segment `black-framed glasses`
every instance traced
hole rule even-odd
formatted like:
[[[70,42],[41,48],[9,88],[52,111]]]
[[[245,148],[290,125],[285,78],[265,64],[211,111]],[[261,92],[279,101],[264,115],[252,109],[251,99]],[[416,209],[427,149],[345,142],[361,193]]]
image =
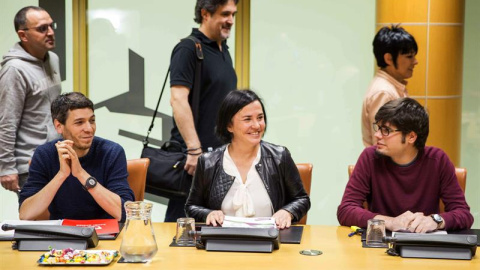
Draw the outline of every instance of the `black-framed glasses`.
[[[376,123],[373,123],[373,129],[376,133],[379,129],[383,136],[389,136],[390,134],[391,133],[401,131],[397,129],[394,130],[386,126],[380,126]]]
[[[34,29],[38,32],[43,34],[47,32],[49,28],[49,27],[53,29],[51,30],[55,30],[57,27],[56,23],[54,22],[53,22],[49,24],[44,24],[37,27],[28,28],[20,29],[26,31],[33,29]]]

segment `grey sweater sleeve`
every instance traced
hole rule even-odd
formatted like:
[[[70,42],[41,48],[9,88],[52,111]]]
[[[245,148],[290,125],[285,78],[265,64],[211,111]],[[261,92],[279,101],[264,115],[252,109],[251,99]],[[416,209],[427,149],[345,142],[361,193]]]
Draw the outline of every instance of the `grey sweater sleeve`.
[[[19,124],[21,119],[24,106],[24,102],[26,95],[26,83],[16,68],[9,66],[4,66],[0,73],[0,176],[12,174],[17,174],[15,155],[14,155],[17,132]]]

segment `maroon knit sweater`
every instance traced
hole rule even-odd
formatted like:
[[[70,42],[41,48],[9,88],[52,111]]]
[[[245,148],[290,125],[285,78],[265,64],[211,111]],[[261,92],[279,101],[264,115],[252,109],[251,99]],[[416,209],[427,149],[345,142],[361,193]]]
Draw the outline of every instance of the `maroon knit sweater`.
[[[473,221],[473,217],[455,175],[455,168],[445,153],[440,149],[433,147],[425,147],[423,151],[419,152],[416,160],[407,166],[401,166],[395,163],[388,157],[375,154],[376,145],[365,149],[360,156],[353,172],[348,182],[340,205],[337,211],[337,218],[341,225],[366,227],[368,220],[380,214],[395,217],[409,210],[414,213],[423,212],[425,216],[439,212],[439,198],[445,203],[445,213],[441,214],[446,224],[446,230],[455,230],[471,228]],[[362,205],[365,200],[369,203],[369,209],[365,210]]]

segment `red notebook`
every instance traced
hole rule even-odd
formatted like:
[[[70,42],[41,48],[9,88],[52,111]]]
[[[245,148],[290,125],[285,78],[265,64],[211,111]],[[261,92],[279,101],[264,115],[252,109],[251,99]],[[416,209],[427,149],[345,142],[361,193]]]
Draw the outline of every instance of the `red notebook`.
[[[119,232],[119,228],[118,221],[114,219],[102,219],[84,220],[80,220],[64,219],[62,223],[63,226],[67,226],[88,227],[95,227],[95,229],[97,233],[97,235],[114,234],[118,234]]]

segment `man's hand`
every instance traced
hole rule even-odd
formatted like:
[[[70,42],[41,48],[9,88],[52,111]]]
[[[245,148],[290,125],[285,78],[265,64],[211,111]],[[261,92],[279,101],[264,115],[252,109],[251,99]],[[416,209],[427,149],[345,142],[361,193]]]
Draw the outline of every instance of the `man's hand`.
[[[206,219],[206,225],[210,225],[211,224],[216,227],[217,226],[221,226],[222,223],[223,225],[224,217],[224,213],[220,210],[216,210],[209,213]]]
[[[77,154],[71,145],[67,145],[66,148],[70,157],[70,166],[72,175],[78,179],[82,178],[88,178],[85,174],[87,173],[86,172],[81,165]]]
[[[193,175],[195,171],[198,161],[199,155],[191,155],[187,154],[186,164],[185,165],[184,169],[189,175]]]
[[[20,188],[18,183],[19,181],[19,179],[18,174],[10,174],[12,175],[8,175],[0,176],[0,180],[2,187],[6,189],[14,192],[18,192]]]
[[[423,213],[413,213],[410,211],[406,211],[406,212],[396,217],[387,219],[385,218],[379,217],[379,219],[384,219],[386,222],[386,228],[391,231],[410,230],[410,225],[412,221],[419,216],[423,216]]]
[[[433,220],[431,216],[424,216],[423,213],[418,213],[422,215],[417,215],[415,219],[410,223],[408,230],[412,232],[419,233],[424,233],[433,231],[437,229],[438,224]]]
[[[59,141],[54,145],[56,146],[59,158],[60,168],[59,173],[63,174],[62,175],[62,178],[66,178],[70,175],[71,171],[71,158],[69,149],[67,147],[71,148],[73,146],[73,142],[69,140],[65,140],[63,141]]]
[[[280,209],[272,216],[275,220],[277,227],[279,227],[279,229],[285,229],[290,227],[291,226],[292,216],[289,212],[283,209]]]
[[[83,186],[85,183],[81,180],[86,180],[89,176],[86,172],[82,167],[79,161],[78,155],[73,148],[73,141],[69,140],[65,140],[61,142],[57,142],[56,146],[59,154],[60,164],[60,173],[66,178],[71,174],[79,180]]]

